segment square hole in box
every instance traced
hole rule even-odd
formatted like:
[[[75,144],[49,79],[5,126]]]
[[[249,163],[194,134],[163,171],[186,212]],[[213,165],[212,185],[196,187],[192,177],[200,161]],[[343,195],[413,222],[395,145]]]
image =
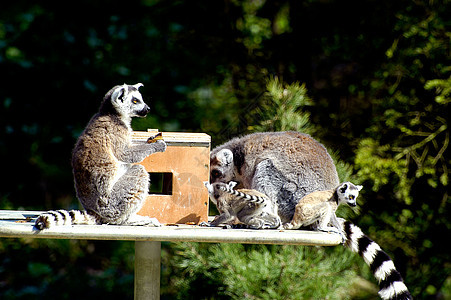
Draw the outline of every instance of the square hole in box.
[[[172,173],[155,173],[151,172],[153,173],[149,173],[150,181],[150,185],[149,194],[170,195],[172,195],[173,175]]]

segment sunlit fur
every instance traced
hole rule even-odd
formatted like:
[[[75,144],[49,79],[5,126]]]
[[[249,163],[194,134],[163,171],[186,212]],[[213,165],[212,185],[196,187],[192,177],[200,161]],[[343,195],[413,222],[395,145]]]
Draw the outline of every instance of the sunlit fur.
[[[157,219],[137,215],[145,201],[149,188],[149,175],[142,165],[137,164],[152,153],[165,151],[166,145],[162,140],[152,143],[132,144],[130,124],[132,117],[144,117],[150,110],[138,90],[143,85],[139,83],[134,85],[117,85],[107,92],[99,108],[99,112],[92,117],[85,129],[78,139],[72,153],[72,166],[77,196],[86,211],[81,213],[84,218],[77,218],[76,211],[71,215],[66,211],[49,212],[39,217],[36,223],[36,228],[41,229],[61,225],[86,223],[128,225],[148,225],[161,226]]]
[[[345,182],[333,189],[313,192],[303,197],[298,203],[295,208],[295,212],[291,221],[282,225],[286,229],[297,229],[303,226],[312,226],[317,230],[329,232],[336,232],[343,235],[340,224],[337,220],[335,213],[339,205],[343,203],[352,206],[356,206],[356,200],[362,187],[363,186],[357,186],[350,182]]]

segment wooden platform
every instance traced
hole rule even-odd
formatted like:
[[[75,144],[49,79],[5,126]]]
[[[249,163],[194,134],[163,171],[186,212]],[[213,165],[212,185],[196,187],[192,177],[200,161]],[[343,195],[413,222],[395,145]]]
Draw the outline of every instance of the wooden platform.
[[[266,244],[314,245],[325,246],[333,246],[341,244],[341,238],[339,234],[299,230],[262,230],[240,229],[225,229],[217,227],[204,227],[196,225],[177,224],[159,227],[131,226],[101,225],[83,225],[59,226],[41,231],[39,231],[33,228],[35,218],[42,212],[30,211],[0,211],[0,237],[23,238],[80,239],[111,240],[149,241],[192,242],[231,243]]]
[[[35,219],[42,212],[34,211],[6,211],[0,211],[0,237],[9,238],[37,238],[115,240],[128,240],[135,241],[135,268],[134,299],[142,300],[159,299],[160,295],[161,242],[161,241],[180,242],[240,243],[263,244],[279,244],[302,245],[331,246],[339,245],[341,241],[341,235],[330,233],[296,230],[287,231],[279,230],[224,229],[215,227],[202,227],[195,225],[189,225],[179,224],[172,226],[153,227],[133,226],[98,225],[83,225],[61,226],[39,231],[34,228]]]

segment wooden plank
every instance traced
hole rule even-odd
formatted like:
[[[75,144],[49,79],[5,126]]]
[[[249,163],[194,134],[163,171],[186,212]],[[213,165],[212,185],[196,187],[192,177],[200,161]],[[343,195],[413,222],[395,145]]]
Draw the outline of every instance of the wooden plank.
[[[228,243],[263,244],[317,245],[320,246],[332,246],[341,244],[341,238],[340,234],[300,230],[261,230],[239,229],[225,229],[214,227],[205,227],[185,225],[156,227],[134,226],[94,225],[85,225],[59,226],[41,231],[34,229],[34,222],[19,223],[11,221],[0,221],[0,237],[21,238],[39,238],[72,239],[115,240],[152,241],[187,242]]]
[[[25,220],[36,217],[40,214],[44,212],[40,211],[27,211],[7,210],[0,210],[0,220]]]
[[[176,146],[209,147],[211,142],[211,137],[204,133],[194,133],[172,132],[163,132],[163,139],[167,145]],[[137,142],[145,142],[150,137],[155,135],[159,130],[150,130],[146,131],[132,131],[132,141]]]

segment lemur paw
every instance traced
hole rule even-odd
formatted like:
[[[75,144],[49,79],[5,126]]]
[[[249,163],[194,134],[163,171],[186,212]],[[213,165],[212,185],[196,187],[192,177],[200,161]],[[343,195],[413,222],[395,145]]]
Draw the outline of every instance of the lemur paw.
[[[167,144],[162,140],[157,140],[156,142],[152,144],[153,148],[154,148],[155,152],[165,152],[167,148]]]
[[[282,225],[281,228],[287,230],[289,230],[293,228],[294,226],[290,223],[286,223]]]

